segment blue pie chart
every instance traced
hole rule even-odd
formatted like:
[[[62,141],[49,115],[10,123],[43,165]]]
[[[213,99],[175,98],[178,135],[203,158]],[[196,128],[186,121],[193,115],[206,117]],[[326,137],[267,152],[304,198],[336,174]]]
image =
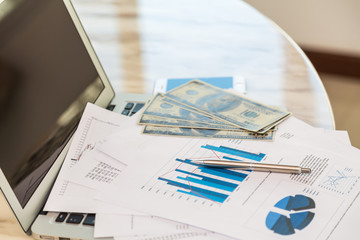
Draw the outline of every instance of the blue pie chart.
[[[275,210],[269,212],[266,218],[266,227],[270,230],[277,234],[284,235],[290,235],[295,233],[295,229],[302,230],[308,226],[314,218],[315,213],[310,210],[315,208],[315,203],[313,199],[309,197],[302,195],[296,195],[294,196],[288,196],[284,198],[277,202],[274,206]]]

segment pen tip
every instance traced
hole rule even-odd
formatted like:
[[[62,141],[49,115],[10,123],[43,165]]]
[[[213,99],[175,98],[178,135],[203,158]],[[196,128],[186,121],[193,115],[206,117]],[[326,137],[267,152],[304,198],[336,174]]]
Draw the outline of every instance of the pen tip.
[[[311,169],[309,168],[302,168],[301,171],[303,173],[311,173]]]

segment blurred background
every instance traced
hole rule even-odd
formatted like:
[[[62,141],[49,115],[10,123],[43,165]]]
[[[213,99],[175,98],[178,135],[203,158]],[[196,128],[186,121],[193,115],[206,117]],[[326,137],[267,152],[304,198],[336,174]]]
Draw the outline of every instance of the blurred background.
[[[360,16],[359,12],[360,8],[360,1],[356,0],[303,0],[299,1],[289,0],[274,0],[270,1],[256,0],[244,0],[247,2],[273,21],[288,33],[298,45],[302,48],[317,70],[327,91],[335,117],[336,130],[348,130],[353,147],[360,148],[360,37]]]

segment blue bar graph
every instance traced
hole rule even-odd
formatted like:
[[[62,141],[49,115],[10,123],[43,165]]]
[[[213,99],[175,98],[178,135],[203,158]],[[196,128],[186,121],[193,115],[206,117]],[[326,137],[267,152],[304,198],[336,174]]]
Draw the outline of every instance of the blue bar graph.
[[[187,181],[194,183],[200,184],[206,186],[215,188],[226,191],[231,191],[231,192],[235,190],[238,185],[234,184],[236,186],[229,186],[214,182],[207,179],[202,179],[190,177],[181,177],[179,176],[176,178]]]
[[[201,197],[205,198],[210,199],[217,202],[224,202],[229,195],[221,193],[206,189],[190,185],[191,184],[188,184],[173,180],[164,178],[162,177],[157,178],[160,180],[166,181],[168,183],[167,184],[181,188],[191,190],[189,191],[193,194],[191,195],[196,195],[197,197]],[[183,190],[180,191],[183,192]]]
[[[179,169],[174,170],[188,175],[195,176],[201,178],[204,182],[206,186],[206,183],[212,184],[211,183],[215,184],[220,187],[217,188],[221,189],[231,191],[235,190],[238,185],[238,184],[233,183],[209,177],[194,173],[186,171]],[[221,187],[222,186],[224,187]]]
[[[187,194],[193,196],[207,199],[211,200],[215,202],[223,203],[226,199],[220,197],[212,196],[214,195],[209,195],[204,193],[200,194],[190,190],[187,191],[185,190],[178,189],[177,192]]]
[[[247,176],[247,174],[231,170],[221,168],[211,167],[206,167],[200,164],[195,163],[188,159],[183,160],[181,159],[176,159],[176,161],[182,162],[191,165],[198,166],[198,169],[202,172],[214,175],[218,177],[227,178],[232,180],[236,180],[242,182]]]
[[[241,182],[247,177],[247,174],[240,172],[230,170],[226,169],[210,167],[199,167],[200,171],[204,173],[211,174],[220,177],[238,181]]]
[[[263,153],[253,153],[232,148],[224,146],[219,146],[219,147],[211,145],[203,145],[202,148],[212,150],[210,151],[215,151],[231,155],[236,156],[237,156],[251,160],[257,161],[261,161],[265,156],[265,154]]]
[[[185,159],[185,160],[177,158],[176,161],[185,163],[191,165],[196,166],[200,166],[202,165],[193,162],[189,159]]]
[[[197,163],[195,163],[188,159],[181,159],[177,158],[176,161],[183,163],[172,171],[172,175],[168,177],[162,176],[157,179],[166,182],[167,184],[178,188],[177,192],[209,200],[220,203],[223,203],[247,176],[246,173],[225,169],[219,168],[207,167]]]
[[[246,160],[259,161],[263,160],[266,155],[263,153],[254,153],[220,145],[216,146],[212,145],[199,143],[191,152],[187,153],[190,159],[182,158],[171,159],[163,168],[162,175],[156,175],[156,182],[152,183],[150,189],[156,189],[157,193],[161,190],[165,194],[168,192],[172,194],[169,196],[188,201],[203,201],[202,204],[206,202],[211,204],[215,202],[221,204],[228,200],[233,192],[235,192],[246,179],[252,170],[246,170],[230,169],[206,166],[192,160],[203,160],[211,157],[225,160],[246,161]],[[182,197],[187,196],[186,199]]]

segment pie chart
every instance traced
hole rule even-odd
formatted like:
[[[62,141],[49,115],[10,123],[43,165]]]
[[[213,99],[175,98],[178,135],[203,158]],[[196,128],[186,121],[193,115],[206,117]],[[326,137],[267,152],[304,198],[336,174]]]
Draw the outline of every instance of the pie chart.
[[[269,212],[266,218],[266,227],[270,230],[277,234],[284,235],[290,235],[295,233],[295,229],[301,231],[309,225],[313,219],[315,215],[311,210],[315,208],[315,203],[313,199],[309,197],[302,195],[296,195],[294,196],[288,196],[284,198],[277,202],[274,206],[274,210]]]

